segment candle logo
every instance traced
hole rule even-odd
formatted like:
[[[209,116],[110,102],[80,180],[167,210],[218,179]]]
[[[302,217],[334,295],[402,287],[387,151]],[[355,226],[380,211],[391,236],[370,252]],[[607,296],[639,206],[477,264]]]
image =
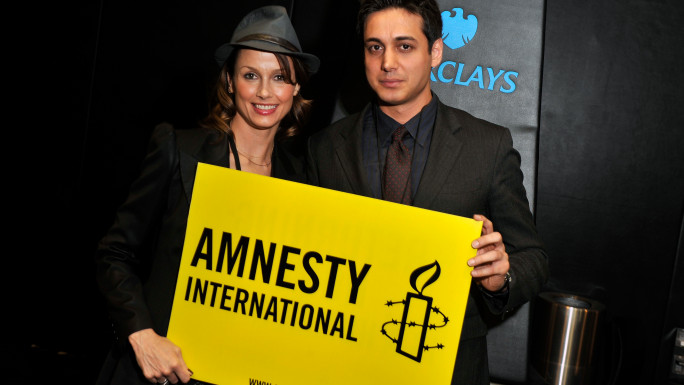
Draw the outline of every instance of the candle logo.
[[[384,323],[382,327],[381,333],[390,339],[396,346],[396,352],[421,363],[422,353],[433,349],[443,349],[444,345],[440,343],[429,345],[426,341],[427,331],[445,327],[449,321],[448,317],[436,306],[432,306],[433,298],[423,294],[426,288],[437,280],[441,273],[440,263],[436,262],[418,268],[410,274],[410,284],[415,292],[407,291],[406,298],[400,301],[387,301],[385,305],[389,307],[399,304],[403,305],[403,314],[400,321],[393,319]],[[392,325],[399,325],[398,337],[394,338],[388,333],[387,329],[393,327]],[[425,281],[420,290],[418,288],[418,278],[431,271],[433,272]]]

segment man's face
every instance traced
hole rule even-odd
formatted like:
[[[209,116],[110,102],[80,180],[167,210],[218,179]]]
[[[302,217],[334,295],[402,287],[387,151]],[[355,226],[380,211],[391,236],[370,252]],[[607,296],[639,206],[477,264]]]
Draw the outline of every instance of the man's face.
[[[365,68],[368,81],[371,87],[377,94],[382,105],[396,107],[406,111],[412,111],[417,108],[416,113],[431,100],[430,87],[430,75],[431,67],[438,65],[441,59],[442,49],[442,43],[440,38],[428,50],[428,41],[422,30],[423,22],[420,16],[399,8],[389,8],[372,14],[367,18],[364,31]]]

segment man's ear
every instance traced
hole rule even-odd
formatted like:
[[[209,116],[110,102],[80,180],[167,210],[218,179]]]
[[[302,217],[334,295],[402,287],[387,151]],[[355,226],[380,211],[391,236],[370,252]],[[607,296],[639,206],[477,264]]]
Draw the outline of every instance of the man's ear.
[[[431,50],[431,55],[432,57],[431,62],[431,66],[434,67],[438,66],[441,63],[443,51],[443,42],[442,38],[438,38],[433,44]]]

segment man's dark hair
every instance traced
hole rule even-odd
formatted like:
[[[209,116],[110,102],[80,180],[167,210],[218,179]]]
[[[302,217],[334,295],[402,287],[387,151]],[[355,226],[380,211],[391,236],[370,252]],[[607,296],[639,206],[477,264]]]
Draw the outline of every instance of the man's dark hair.
[[[368,17],[373,13],[387,9],[394,8],[403,9],[422,18],[423,22],[423,31],[428,41],[428,50],[431,50],[433,43],[438,39],[442,37],[442,20],[440,11],[435,0],[364,0],[361,4],[358,15],[357,22],[357,31],[361,39],[363,39],[365,24]]]

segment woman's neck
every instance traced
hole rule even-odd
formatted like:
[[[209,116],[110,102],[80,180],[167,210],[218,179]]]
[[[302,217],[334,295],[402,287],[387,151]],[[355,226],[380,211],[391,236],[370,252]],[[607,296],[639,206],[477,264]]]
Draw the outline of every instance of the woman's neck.
[[[245,171],[266,175],[270,175],[272,154],[274,146],[275,130],[263,130],[255,129],[238,120],[231,121],[231,129],[233,133],[238,154],[241,160],[241,168]]]

